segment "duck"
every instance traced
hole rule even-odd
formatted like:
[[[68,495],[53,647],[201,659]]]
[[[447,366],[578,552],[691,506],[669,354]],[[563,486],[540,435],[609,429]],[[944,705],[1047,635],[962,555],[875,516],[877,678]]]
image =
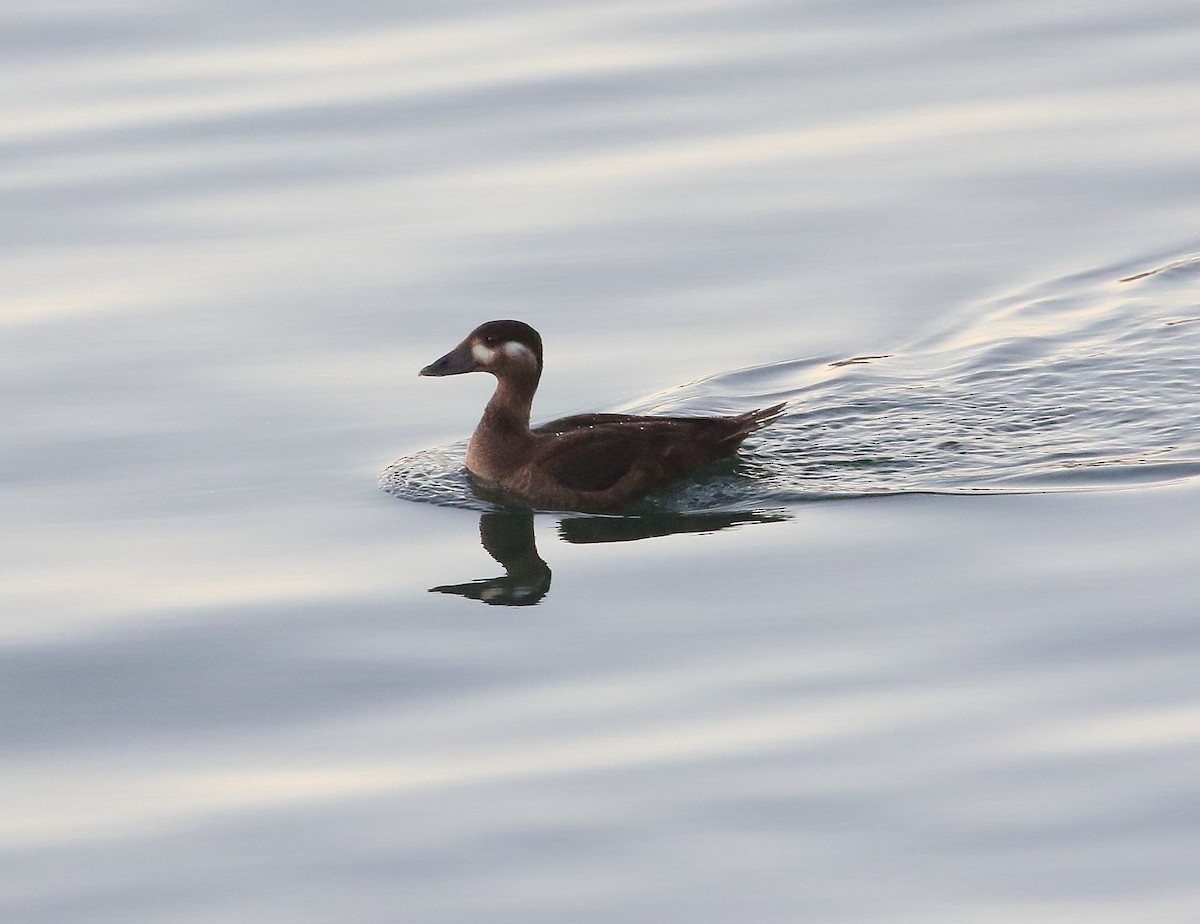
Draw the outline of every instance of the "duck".
[[[477,327],[452,350],[420,370],[418,375],[438,377],[478,372],[494,375],[497,385],[467,446],[465,466],[474,477],[535,509],[604,513],[616,512],[647,493],[666,486],[705,465],[734,456],[748,435],[780,417],[787,402],[732,416],[644,416],[613,413],[588,413],[565,417],[530,428],[532,404],[543,370],[543,343],[538,331],[523,321],[507,319],[489,321]]]

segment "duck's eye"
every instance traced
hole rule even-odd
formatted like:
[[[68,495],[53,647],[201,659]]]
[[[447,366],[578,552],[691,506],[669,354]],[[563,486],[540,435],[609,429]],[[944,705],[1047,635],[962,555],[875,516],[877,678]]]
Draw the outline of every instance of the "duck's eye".
[[[491,347],[495,347],[497,345],[498,341],[496,337],[489,335],[483,337],[483,341],[484,345]]]

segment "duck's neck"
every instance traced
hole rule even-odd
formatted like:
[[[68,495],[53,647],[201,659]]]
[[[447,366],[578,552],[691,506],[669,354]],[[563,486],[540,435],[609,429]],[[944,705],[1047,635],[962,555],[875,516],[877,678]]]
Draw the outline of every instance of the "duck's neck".
[[[497,386],[468,445],[466,463],[469,470],[485,480],[500,481],[506,474],[522,463],[529,444],[534,438],[529,427],[532,399],[536,390],[538,376],[522,377],[499,376]]]
[[[536,376],[505,376],[497,378],[497,387],[486,407],[480,423],[480,429],[486,427],[499,433],[524,436],[529,433],[532,401],[539,381]]]

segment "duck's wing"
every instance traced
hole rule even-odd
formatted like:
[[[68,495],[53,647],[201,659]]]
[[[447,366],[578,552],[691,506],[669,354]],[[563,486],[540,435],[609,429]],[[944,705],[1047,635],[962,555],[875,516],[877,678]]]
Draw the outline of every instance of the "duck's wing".
[[[644,453],[641,440],[634,438],[621,427],[611,429],[593,424],[585,427],[552,432],[556,438],[540,447],[534,461],[535,466],[562,486],[579,491],[605,491],[628,474]]]
[[[660,483],[697,467],[735,454],[738,446],[749,433],[779,416],[785,406],[781,404],[731,417],[651,417],[616,414],[588,414],[565,418],[538,427],[534,432],[548,437],[535,452],[534,465],[566,488],[581,491],[605,491],[630,474],[644,485]]]

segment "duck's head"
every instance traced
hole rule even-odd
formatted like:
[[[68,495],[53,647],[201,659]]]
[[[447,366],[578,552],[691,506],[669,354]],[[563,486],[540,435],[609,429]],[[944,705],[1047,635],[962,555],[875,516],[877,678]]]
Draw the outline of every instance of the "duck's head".
[[[542,369],[542,342],[539,334],[529,325],[517,320],[494,320],[481,325],[473,331],[452,351],[420,370],[421,376],[445,376],[477,371],[488,372],[501,378],[515,375],[539,377]]]

